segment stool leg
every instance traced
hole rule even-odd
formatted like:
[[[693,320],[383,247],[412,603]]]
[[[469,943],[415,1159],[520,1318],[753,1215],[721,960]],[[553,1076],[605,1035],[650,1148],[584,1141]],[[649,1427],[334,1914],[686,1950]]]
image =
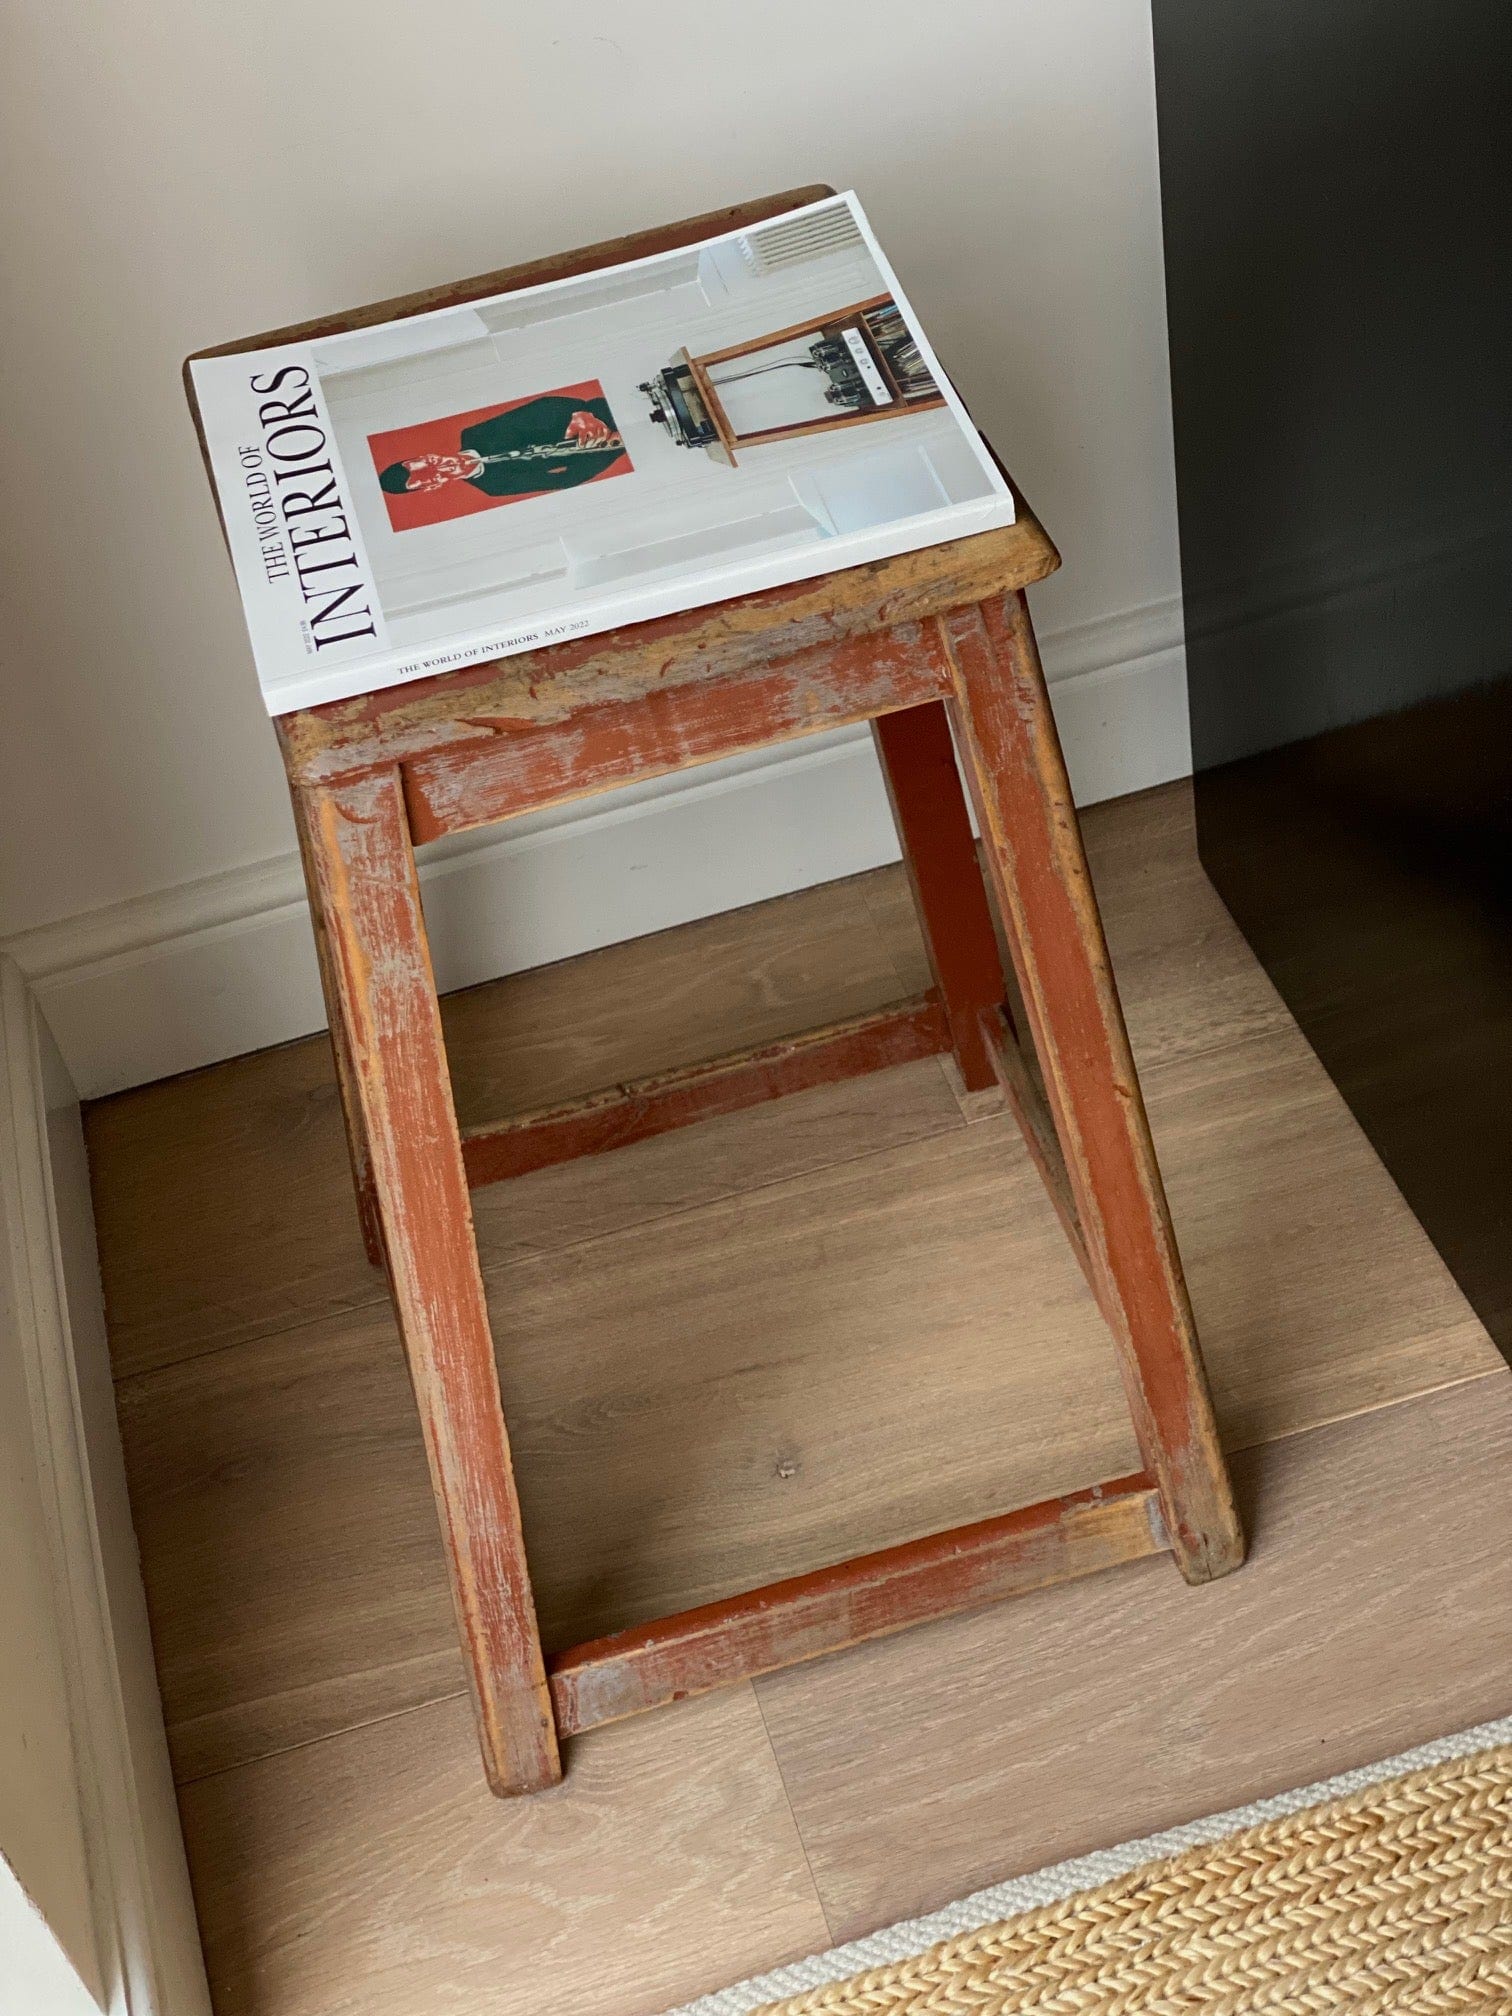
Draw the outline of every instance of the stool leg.
[[[1113,1336],[1145,1467],[1155,1480],[1176,1559],[1188,1581],[1207,1581],[1238,1566],[1244,1546],[1216,1430],[1182,1270],[1025,600],[1021,593],[941,619],[952,662],[952,714],[982,834],[988,870],[1012,955],[1076,1214]]]
[[[302,863],[309,896],[313,931],[358,1208],[359,1219],[368,1260],[374,1267],[385,1267],[382,1233],[368,1142],[357,1089],[356,1074],[337,991],[330,946],[312,860],[305,809],[298,790],[291,792]]]
[[[945,705],[935,701],[874,718],[871,725],[935,982],[944,1003],[956,1061],[967,1090],[978,1091],[998,1083],[981,1026],[984,1013],[1001,1006],[1006,992],[1002,963],[960,780]]]
[[[501,1795],[538,1790],[560,1779],[555,1725],[548,1695],[436,996],[399,773],[391,769],[300,793],[316,900],[328,941],[329,968],[363,1124],[398,1322],[420,1413],[490,1784]]]

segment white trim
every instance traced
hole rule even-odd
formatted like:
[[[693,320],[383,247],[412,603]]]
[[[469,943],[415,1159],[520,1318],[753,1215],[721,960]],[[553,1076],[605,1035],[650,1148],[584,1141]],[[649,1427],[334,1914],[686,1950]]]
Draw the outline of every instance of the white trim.
[[[868,1971],[916,1958],[943,1942],[1097,1888],[1150,1862],[1174,1857],[1194,1847],[1214,1844],[1246,1829],[1365,1791],[1372,1785],[1459,1758],[1468,1758],[1512,1742],[1512,1718],[1504,1718],[1418,1747],[1410,1751],[1271,1798],[1071,1860],[984,1889],[927,1916],[900,1922],[873,1934],[685,2004],[668,2016],[741,2016],[801,1994],[810,1993]]]
[[[460,987],[872,868],[897,858],[896,842],[865,726],[772,749],[524,819],[427,850],[422,870],[438,977],[443,989]],[[90,1098],[307,1034],[325,1025],[297,855],[292,852],[20,933],[5,946],[32,983],[81,1093]],[[1150,787],[1190,771],[1180,601],[1170,599],[1047,635],[1042,646],[1076,796],[1084,804]]]
[[[38,1479],[51,1550],[51,1576],[77,1770],[78,1792],[108,2016],[209,2016],[209,2005],[170,1770],[116,1422],[77,1099],[20,970],[0,955],[0,1259],[11,1281]]]

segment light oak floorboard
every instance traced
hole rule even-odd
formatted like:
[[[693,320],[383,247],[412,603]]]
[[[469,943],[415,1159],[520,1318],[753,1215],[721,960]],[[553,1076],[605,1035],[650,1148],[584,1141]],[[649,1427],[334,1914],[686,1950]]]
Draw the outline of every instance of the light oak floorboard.
[[[566,1101],[583,1092],[779,1039],[818,1023],[864,1014],[899,997],[893,963],[865,900],[865,878],[855,877],[709,918],[446,997],[443,1010],[458,1113],[463,1125],[485,1122],[508,1112]]]
[[[539,2008],[634,2016],[828,1941],[749,1687],[574,1742],[564,1790],[512,1807],[490,1800],[479,1772],[414,1409],[381,1283],[361,1258],[324,1038],[97,1105],[89,1119],[124,1437],[166,1708],[219,2016]],[[760,1683],[836,1929],[843,1935],[1024,1866],[1341,1767],[1501,1708],[1493,1547],[1506,1545],[1482,1443],[1506,1394],[1488,1341],[1196,867],[1185,793],[1171,789],[1091,813],[1089,842],[1228,1441],[1259,1528],[1255,1562],[1217,1589],[1191,1592],[1159,1561]],[[941,1062],[928,1060],[477,1193],[480,1236],[546,1636],[554,1644],[1130,1468],[1132,1445],[1105,1336],[1011,1125],[991,1098],[958,1105]],[[458,996],[448,1007],[463,1100],[523,1106],[872,1006],[925,984],[902,871],[888,871]]]
[[[743,1687],[574,1741],[563,1789],[504,1806],[483,1790],[465,1704],[441,1702],[189,1785],[180,1796],[218,2016],[408,2016],[415,2009],[638,2016],[1008,1874],[1308,1780],[1505,1711],[1512,1640],[1512,1575],[1504,1479],[1512,1419],[1512,1380],[1502,1370],[1455,1390],[1264,1447],[1237,1466],[1256,1549],[1244,1572],[1206,1590],[1188,1591],[1165,1561],[1150,1561],[757,1683],[781,1778]]]
[[[479,1228],[543,1625],[552,1646],[1128,1470],[1135,1453],[1106,1338],[1011,1124],[999,1110],[967,1131],[934,1059],[478,1192]],[[364,1265],[363,1302],[163,1365],[121,1380],[121,1417],[175,1763],[186,1779],[440,1697],[463,1684],[417,1426],[389,1309]],[[1488,1341],[1194,864],[1185,800],[1159,792],[1094,817],[1106,906],[1142,1042],[1145,1081],[1228,1446],[1239,1448],[1474,1376],[1496,1362]],[[254,1298],[293,1251],[286,1195],[259,1198],[275,1231],[265,1247],[209,1238],[218,1204],[180,1241],[157,1205],[133,1264],[168,1276],[169,1332],[190,1283],[209,1308],[218,1266]],[[900,986],[916,984],[896,899],[901,876],[877,876],[832,895],[831,923],[847,945],[863,898]],[[230,1177],[192,1129],[176,1194],[186,1206],[193,1148],[221,1197],[274,1173],[272,1133],[252,1122],[227,1150]],[[281,1063],[293,1111],[310,1095],[298,1047],[227,1069],[275,1114]],[[313,1128],[284,1144],[292,1196],[316,1152]],[[341,1243],[317,1222],[299,1251],[309,1263]],[[822,983],[812,978],[759,991],[783,1001]],[[177,1117],[189,1080],[158,1088]],[[725,953],[723,996],[740,994],[733,954]],[[128,1364],[145,1335],[128,1322]],[[865,985],[892,985],[878,960]]]
[[[749,1685],[575,1742],[569,1781],[532,1799],[501,1803],[484,1788],[467,1705],[449,1701],[192,1785],[182,1796],[183,1819],[217,2016],[617,2016],[645,2016],[704,1989],[828,1944],[826,1927]]]
[[[1231,1578],[1191,1590],[1156,1559],[759,1681],[758,1695],[835,1939],[842,1940],[1012,1875],[1342,1771],[1506,1712],[1512,1705],[1512,1375],[1502,1367],[1465,1386],[1262,1447],[1238,1460],[1236,1477],[1254,1538],[1251,1560]]]
[[[1109,1346],[1022,1147],[1007,1128],[969,1133],[954,1132],[497,1271],[487,1282],[543,1631],[554,1646],[1007,1505],[1131,1468],[1136,1459]],[[389,1311],[371,1308],[122,1381],[117,1391],[170,1733],[180,1774],[192,1775],[459,1687],[461,1672],[412,1398]]]
[[[85,1114],[114,1365],[123,1376],[322,1316],[384,1302],[386,1289],[360,1248],[329,1048],[323,1035],[91,1104]],[[869,1009],[927,987],[930,975],[901,867],[819,888],[452,995],[444,1008],[463,1123],[487,1120]],[[1181,785],[1090,810],[1084,824],[1141,1064],[1281,1025],[1285,1012],[1196,863],[1188,789]],[[701,1153],[688,1159],[679,1136],[475,1196],[484,1261],[501,1263],[787,1174],[955,1125],[959,1117],[926,1067],[911,1083],[934,1092],[933,1106],[898,1109],[866,1089],[833,1087],[822,1101],[703,1124]],[[966,1109],[993,1110],[996,1094]]]
[[[885,1073],[854,1079],[698,1123],[609,1154],[559,1165],[473,1192],[481,1258],[486,1272],[677,1214],[960,1128],[961,1117],[945,1076],[945,1060],[930,1057]]]
[[[382,1276],[368,1265],[361,1243],[330,1046],[324,1035],[88,1104],[84,1120],[112,1361],[119,1377],[242,1338],[257,1336],[386,1296]]]
[[[1291,1434],[1494,1370],[1500,1362],[1494,1346],[1311,1051],[1293,1025],[1225,1050],[1209,1050],[1144,1074],[1151,1121],[1186,1269],[1223,1438],[1230,1450]]]
[[[120,1377],[311,1319],[386,1301],[383,1276],[368,1265],[360,1243],[329,1045],[324,1035],[90,1104],[85,1115],[113,1361]],[[636,1076],[788,1035],[885,1004],[903,995],[857,877],[452,995],[443,1004],[462,1124],[538,1108]],[[476,1194],[475,1204],[485,1260],[497,1263],[789,1173],[960,1123],[935,1064],[926,1062],[890,1100],[861,1085],[833,1087],[794,1113],[792,1101],[704,1128],[711,1150],[686,1173],[676,1137]]]
[[[487,1283],[543,1629],[552,1646],[1124,1472],[1138,1461],[1105,1332],[1011,1122],[1003,1115],[491,1271]],[[189,1777],[453,1690],[462,1682],[418,1430],[391,1316],[375,1306],[122,1381],[118,1396],[171,1740],[179,1773]],[[1498,1362],[1489,1342],[1299,1035],[1289,1029],[1156,1069],[1147,1086],[1227,1444],[1240,1448],[1481,1374]],[[690,1131],[683,1152],[697,1162],[702,1129]]]

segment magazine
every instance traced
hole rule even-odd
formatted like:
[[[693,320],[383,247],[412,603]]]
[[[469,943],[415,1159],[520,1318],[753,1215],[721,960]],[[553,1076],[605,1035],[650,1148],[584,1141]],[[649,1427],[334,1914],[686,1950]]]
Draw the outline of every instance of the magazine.
[[[267,707],[276,715],[900,553],[1013,522],[1013,498],[935,357],[853,194],[845,193],[681,249],[321,339],[191,360],[191,382]]]

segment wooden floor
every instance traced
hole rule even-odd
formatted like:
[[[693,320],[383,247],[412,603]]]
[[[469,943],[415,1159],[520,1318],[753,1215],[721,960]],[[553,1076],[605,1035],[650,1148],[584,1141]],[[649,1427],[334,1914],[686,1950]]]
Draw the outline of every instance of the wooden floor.
[[[1087,837],[1254,1551],[1238,1576],[1194,1592],[1157,1559],[644,1717],[574,1742],[559,1791],[504,1805],[483,1790],[412,1404],[381,1282],[363,1262],[323,1038],[98,1103],[87,1115],[120,1413],[184,1821],[218,2016],[639,2015],[1025,1869],[1367,1761],[1512,1707],[1512,1522],[1503,1468],[1512,1440],[1512,1380],[1196,867],[1186,793],[1176,787],[1091,812]],[[1014,1129],[989,1097],[958,1101],[945,1065],[933,1059],[477,1193],[478,1225],[546,1637],[554,1645],[1136,1467],[1109,1345]],[[462,1117],[479,1120],[877,1006],[925,984],[902,871],[884,871],[474,991],[447,1004]]]

